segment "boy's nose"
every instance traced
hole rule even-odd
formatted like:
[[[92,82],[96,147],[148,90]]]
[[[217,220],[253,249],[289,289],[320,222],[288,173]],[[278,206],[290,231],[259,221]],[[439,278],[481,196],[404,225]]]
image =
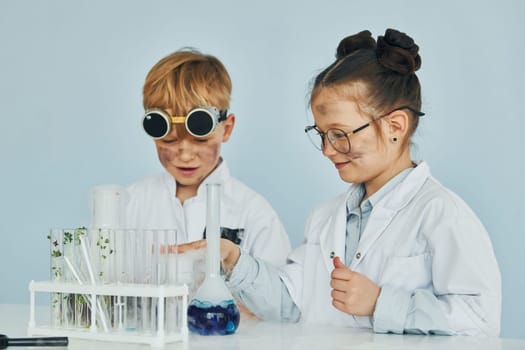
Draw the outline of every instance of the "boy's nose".
[[[193,145],[188,140],[182,139],[184,140],[181,140],[178,146],[178,154],[180,159],[184,161],[193,159],[195,155],[195,151]]]

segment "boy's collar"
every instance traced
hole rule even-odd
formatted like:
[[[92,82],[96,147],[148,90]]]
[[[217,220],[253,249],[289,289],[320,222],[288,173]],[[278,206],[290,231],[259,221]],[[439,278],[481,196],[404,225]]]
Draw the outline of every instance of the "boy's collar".
[[[197,197],[201,196],[201,192],[205,194],[206,188],[206,184],[209,183],[218,183],[216,182],[222,183],[230,177],[229,169],[226,163],[222,157],[220,157],[218,164],[215,168],[204,180],[199,186],[197,190]]]

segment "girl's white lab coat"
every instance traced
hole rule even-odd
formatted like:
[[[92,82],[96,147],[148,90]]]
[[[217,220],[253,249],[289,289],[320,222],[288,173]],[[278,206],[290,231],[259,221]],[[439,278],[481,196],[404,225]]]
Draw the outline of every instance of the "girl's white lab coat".
[[[373,208],[350,268],[366,276],[381,287],[414,295],[416,290],[426,290],[431,297],[434,311],[439,310],[438,318],[444,319],[449,331],[458,334],[478,334],[498,335],[500,326],[501,282],[498,266],[488,234],[471,209],[456,195],[439,184],[431,175],[427,163],[421,163],[399,184],[382,198]],[[332,256],[345,257],[346,211],[346,200],[355,187],[351,186],[347,193],[319,206],[311,215],[306,225],[305,242],[288,257],[291,263],[286,265],[283,277],[293,299],[302,311],[301,320],[305,322],[319,322],[358,327],[373,327],[377,331],[387,331],[369,317],[355,317],[337,310],[331,303],[330,275],[333,269]],[[406,320],[393,320],[393,324],[401,321],[401,329],[425,328],[425,311],[410,313]],[[393,314],[398,306],[380,297],[376,307],[392,308]]]

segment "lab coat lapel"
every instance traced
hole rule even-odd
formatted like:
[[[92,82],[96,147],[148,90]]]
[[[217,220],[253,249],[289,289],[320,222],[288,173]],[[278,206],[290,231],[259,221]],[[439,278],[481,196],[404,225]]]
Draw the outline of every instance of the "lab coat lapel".
[[[350,268],[355,269],[364,258],[378,238],[382,235],[386,228],[390,223],[395,215],[396,211],[379,206],[375,206],[369,219],[366,227],[360,239],[357,252],[361,255],[359,259],[353,259]]]
[[[353,186],[351,188],[346,196],[342,196],[336,207],[335,215],[329,215],[325,223],[320,225],[322,229],[320,236],[320,246],[322,257],[328,272],[333,271],[333,263],[332,261],[333,257],[338,256],[344,261],[346,240],[346,202],[348,195],[353,190]]]
[[[358,247],[358,251],[360,254],[360,259],[353,259],[350,268],[355,269],[371,250],[373,245],[386,229],[398,211],[406,205],[415,195],[430,175],[428,167],[425,162],[421,162],[405,179],[381,200],[377,204],[373,209],[364,231],[361,237]]]

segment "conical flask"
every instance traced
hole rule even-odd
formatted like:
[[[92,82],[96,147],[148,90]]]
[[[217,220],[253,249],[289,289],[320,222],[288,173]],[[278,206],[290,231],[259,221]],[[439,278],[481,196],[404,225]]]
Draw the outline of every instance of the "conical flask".
[[[220,274],[220,195],[221,187],[220,183],[210,183],[206,185],[207,200],[206,215],[206,240],[207,244],[206,257],[206,274],[205,279],[190,302],[187,313],[188,317],[188,326],[190,331],[203,335],[222,335],[233,334],[236,330],[239,324],[240,316],[239,310],[232,295]]]

